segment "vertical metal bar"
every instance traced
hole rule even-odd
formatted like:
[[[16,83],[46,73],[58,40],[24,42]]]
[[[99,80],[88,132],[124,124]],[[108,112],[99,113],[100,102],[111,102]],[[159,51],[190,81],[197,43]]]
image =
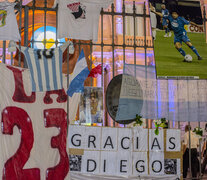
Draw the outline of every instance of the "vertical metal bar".
[[[56,41],[55,44],[57,48],[59,42],[58,41],[58,6],[57,4],[56,11]]]
[[[201,168],[201,162],[202,158],[201,153],[202,150],[201,149],[202,138],[199,138],[199,179],[202,179],[201,173],[202,175]],[[199,81],[195,81],[197,82],[197,93],[198,105],[198,109],[200,109],[200,104],[199,91],[199,87],[198,89],[199,85]],[[199,129],[201,127],[200,120],[198,123]],[[198,121],[199,119],[199,111],[197,115]]]
[[[200,137],[199,140],[199,180],[201,177],[201,158],[202,160],[201,153],[201,143],[202,139]],[[198,122],[198,126],[200,129],[201,125],[200,127],[200,122]]]
[[[32,18],[32,46],[34,49],[34,40],[35,42],[34,37],[34,22],[35,14],[35,10],[36,0],[33,0],[32,13],[33,13]]]
[[[78,40],[79,53],[80,56],[81,50],[81,42],[82,41]],[[79,125],[81,125],[81,122],[79,120]]]
[[[191,162],[192,164],[191,159],[191,133],[190,122],[188,122],[188,126],[189,136],[189,142],[188,146],[189,150],[189,166],[190,174],[190,178],[192,178],[192,173],[191,168],[192,166]]]
[[[180,121],[178,121],[178,129],[182,128],[181,127],[180,125]]]
[[[6,41],[3,41],[3,57],[2,62],[5,63],[6,61]]]
[[[13,52],[11,52],[11,65],[13,65]]]
[[[168,98],[167,96],[168,102],[167,101],[168,111],[168,127],[170,130],[170,126],[169,113],[169,83],[170,85],[169,81],[171,80],[167,80],[167,92]]]
[[[157,80],[156,83],[156,93],[157,107],[157,120],[159,117],[159,105],[158,92],[158,85],[160,80]]]
[[[28,45],[28,26],[29,12],[29,7],[27,6],[25,6],[24,11],[24,46],[27,47]],[[27,68],[27,63],[25,57],[24,60],[24,68]]]
[[[123,28],[123,47],[122,45],[123,49],[123,74],[125,74],[125,67],[126,63],[125,60],[126,62],[125,58],[126,54],[125,56],[126,52],[125,54],[126,50],[125,35],[125,31],[126,31],[125,27],[126,29],[125,24],[126,18],[125,20],[126,15],[125,12],[126,14],[125,9],[125,0],[123,0],[122,5],[122,18],[123,22],[122,20],[123,24],[122,22]],[[126,125],[123,126],[126,127]]]
[[[113,66],[112,64],[113,68],[113,71],[112,69],[113,75],[114,78],[115,74],[115,63],[114,50],[115,50],[114,45],[115,45],[114,42],[114,4],[113,2],[111,6],[112,12],[112,60]],[[113,127],[115,127],[115,121],[113,121]]]
[[[103,97],[104,95],[104,74],[103,59],[103,49],[104,45],[103,40],[103,7],[101,10],[101,65],[102,69],[101,82],[101,86],[103,89]],[[104,114],[106,113],[103,113],[102,118],[103,118],[102,125],[102,126],[105,125],[104,120],[105,122]],[[104,107],[104,101],[102,101],[102,107]],[[106,112],[106,107],[105,110]]]
[[[204,26],[205,36],[205,38],[207,34],[206,29],[206,9],[204,4],[204,9],[203,13],[204,19],[203,17],[204,21]],[[207,43],[207,40],[206,41]]]
[[[146,31],[146,15],[147,17],[146,10],[146,4],[144,1],[144,43],[145,57],[145,66],[147,69],[147,50],[146,37],[147,34],[146,33],[147,29]]]
[[[192,178],[192,172],[191,167],[192,169],[191,155],[192,157],[191,150],[191,133],[190,122],[188,122],[189,128],[189,164],[190,174],[190,178]],[[187,91],[188,105],[188,112],[189,110],[189,80],[187,80]],[[188,113],[188,120],[189,118],[189,111]]]
[[[112,17],[112,57],[113,63],[112,61],[113,65],[113,78],[115,76],[115,72],[114,59],[114,48],[115,50],[114,45],[115,45],[114,42],[114,3],[112,3],[111,7],[112,11],[112,15],[111,13]]]
[[[93,45],[91,40],[90,43],[90,72],[92,69],[92,63],[93,65],[92,60],[92,54],[93,50],[92,52]],[[90,77],[90,86],[93,86],[93,79],[94,78]]]
[[[47,0],[44,0],[44,49],[46,49],[46,42],[47,44],[46,37],[46,25],[47,11]]]
[[[22,21],[22,0],[20,0],[20,4],[19,15],[19,29],[20,37],[21,39],[21,35]],[[19,45],[19,55],[18,58],[19,56],[18,63],[20,67],[21,65],[21,40],[20,38]]]
[[[147,52],[146,47],[147,49],[146,44],[146,5],[144,1],[144,6],[143,10],[144,14],[144,46],[145,60],[145,72],[146,84],[146,88],[147,86],[147,77],[148,79],[147,74]],[[148,112],[148,105],[146,105],[146,112]],[[146,124],[147,129],[148,127],[148,119],[145,121],[147,121]]]
[[[133,18],[134,32],[134,75],[136,78],[136,10],[135,1],[133,1]]]
[[[67,48],[67,89],[69,86],[69,45]],[[67,132],[68,134],[69,122],[69,96],[67,96]]]
[[[176,80],[177,82],[177,99],[178,97],[177,101],[178,113],[177,119],[178,117],[178,129],[182,128],[180,127],[179,114],[179,83],[178,82],[180,81]]]
[[[125,56],[126,46],[125,39],[126,31],[126,27],[125,22],[126,24],[125,20],[126,22],[126,17],[125,19],[126,15],[125,12],[126,14],[125,9],[125,0],[123,0],[123,4],[122,8],[123,14],[122,12],[123,22],[123,74],[125,74],[125,62],[126,64],[125,60]]]

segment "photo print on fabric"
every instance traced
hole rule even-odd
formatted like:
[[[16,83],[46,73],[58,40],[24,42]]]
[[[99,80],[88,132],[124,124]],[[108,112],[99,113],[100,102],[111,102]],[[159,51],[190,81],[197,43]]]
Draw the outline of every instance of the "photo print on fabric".
[[[68,4],[67,7],[71,10],[73,15],[75,18],[76,19],[85,19],[86,17],[86,6],[85,6],[79,2],[77,3]]]

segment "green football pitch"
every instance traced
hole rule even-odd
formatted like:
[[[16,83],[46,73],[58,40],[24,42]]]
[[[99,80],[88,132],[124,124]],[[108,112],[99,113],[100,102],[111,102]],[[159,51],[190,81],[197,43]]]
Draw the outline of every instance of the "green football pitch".
[[[193,60],[191,63],[183,62],[184,58],[175,48],[174,45],[174,35],[172,35],[172,37],[165,38],[163,37],[164,33],[164,31],[157,31],[157,35],[156,40],[154,45],[155,49],[155,58],[156,64],[157,76],[199,76],[201,80],[202,79],[207,79],[207,45],[205,41],[205,34],[197,33],[188,33],[188,37],[189,37],[193,45],[195,46],[203,60],[199,61],[198,62],[197,57],[191,49],[187,47],[185,43],[183,43],[183,47],[181,47],[185,50],[186,54],[190,54],[193,58]]]

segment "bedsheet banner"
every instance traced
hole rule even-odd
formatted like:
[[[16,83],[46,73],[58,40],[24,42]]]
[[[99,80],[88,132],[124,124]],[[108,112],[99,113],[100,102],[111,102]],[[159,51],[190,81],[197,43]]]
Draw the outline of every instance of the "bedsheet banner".
[[[192,121],[197,122],[195,121],[205,122],[207,115],[207,80],[174,80],[176,79],[168,80],[164,80],[156,79],[156,71],[154,66],[147,66],[149,67],[141,66],[127,65],[125,65],[125,69],[126,67],[125,73],[136,77],[141,86],[143,94],[143,105],[141,111],[141,115],[145,118],[152,119],[165,118],[172,121]]]
[[[121,179],[121,176],[133,179],[139,175],[143,177],[152,178],[156,174],[158,180],[169,175],[169,177],[176,177],[180,176],[180,171],[179,167],[180,161],[180,157],[173,159],[165,155],[165,151],[163,143],[164,137],[163,131],[160,132],[160,136],[155,137],[153,132],[148,134],[148,130],[141,129],[141,130],[126,128],[121,129],[111,128],[99,128],[76,126],[70,126],[68,133],[68,142],[67,139],[67,96],[65,92],[66,88],[57,91],[43,92],[31,92],[31,83],[29,70],[9,66],[0,63],[0,110],[1,114],[0,147],[0,179],[9,180],[58,180],[105,179],[110,179],[112,174],[114,179]],[[176,145],[180,143],[180,136],[174,137],[174,134],[180,133],[167,133],[166,138],[166,145],[171,149],[167,151],[180,151],[180,147]],[[69,119],[74,120],[76,115],[78,105],[80,98],[80,94],[75,94],[69,101]],[[70,148],[73,146],[75,154],[69,154],[68,143]],[[79,154],[85,149],[83,158],[75,153]],[[66,77],[63,77],[63,84],[66,85]],[[147,145],[147,137],[151,143]],[[133,142],[131,137],[136,137]],[[169,165],[169,169],[163,169]],[[83,139],[78,139],[81,138],[77,134],[81,135]],[[80,163],[82,164],[80,173]],[[146,153],[149,152],[149,157]],[[82,144],[78,147],[82,141]]]
[[[66,112],[67,104],[67,96],[64,89],[56,91],[31,93],[31,86],[29,70],[12,67],[1,63],[0,66],[0,105],[1,119],[0,146],[0,179],[11,180],[38,180],[42,179],[53,180],[69,179],[69,159],[66,150],[67,122],[67,116]],[[70,111],[69,115],[72,120],[75,118],[80,95],[76,93],[70,100]],[[66,84],[66,78],[64,78],[64,84]]]

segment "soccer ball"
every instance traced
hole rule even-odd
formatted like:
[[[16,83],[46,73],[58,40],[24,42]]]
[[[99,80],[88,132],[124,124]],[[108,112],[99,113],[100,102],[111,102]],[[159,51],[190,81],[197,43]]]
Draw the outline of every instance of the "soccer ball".
[[[187,62],[192,62],[193,59],[191,55],[188,54],[184,57]]]

